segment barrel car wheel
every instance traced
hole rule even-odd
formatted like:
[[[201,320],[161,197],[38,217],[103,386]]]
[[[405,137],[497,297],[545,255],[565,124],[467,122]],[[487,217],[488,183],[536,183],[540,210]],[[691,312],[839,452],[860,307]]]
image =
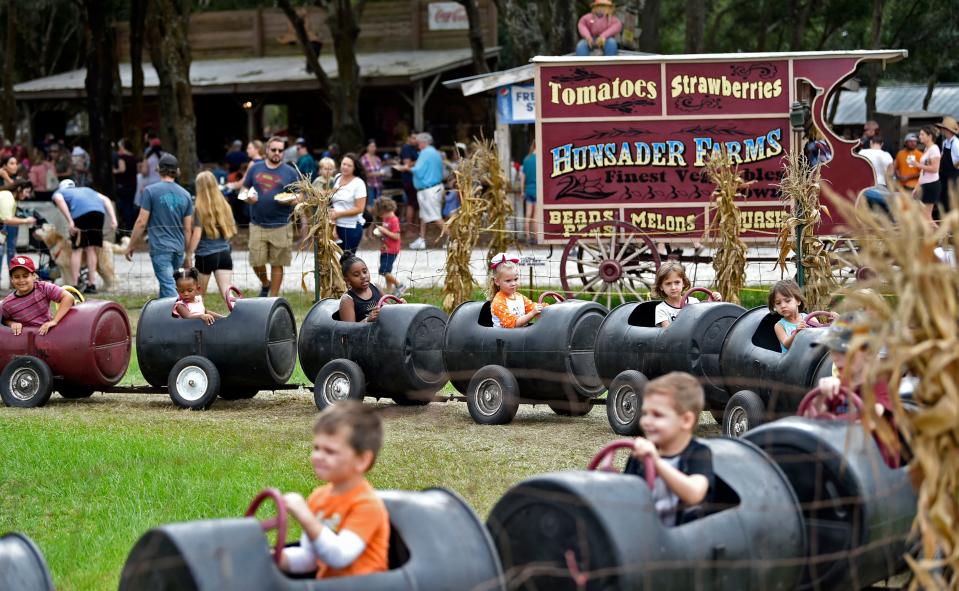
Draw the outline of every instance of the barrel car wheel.
[[[46,363],[37,357],[29,356],[20,356],[11,360],[0,374],[0,396],[5,404],[9,406],[27,408],[40,407],[46,404],[52,394],[53,380],[52,371]]]
[[[641,435],[642,431],[640,424],[642,401],[642,395],[648,382],[646,376],[639,371],[631,370],[626,370],[617,375],[610,384],[607,395],[606,405],[608,421],[615,432],[620,435],[632,436]]]
[[[88,398],[96,392],[96,388],[92,386],[66,382],[59,380],[55,380],[53,389],[66,399],[79,399]]]
[[[175,364],[170,372],[167,385],[169,394],[174,404],[181,408],[188,408],[192,410],[204,410],[210,407],[215,401],[220,391],[221,381],[219,372],[214,364],[207,358],[195,355],[191,355],[181,359]]]
[[[765,422],[765,405],[759,395],[749,390],[742,390],[734,394],[727,403],[723,415],[723,435],[736,438],[740,438],[749,430]]]
[[[507,424],[512,421],[518,409],[519,401],[519,386],[513,374],[504,367],[496,365],[488,365],[483,367],[474,374],[469,384],[466,396],[469,413],[476,423],[487,425]]]
[[[347,359],[335,359],[326,363],[318,372],[314,385],[314,400],[318,409],[323,410],[332,405],[345,400],[353,400],[362,401],[364,397],[366,388],[365,377],[362,370],[357,363]]]

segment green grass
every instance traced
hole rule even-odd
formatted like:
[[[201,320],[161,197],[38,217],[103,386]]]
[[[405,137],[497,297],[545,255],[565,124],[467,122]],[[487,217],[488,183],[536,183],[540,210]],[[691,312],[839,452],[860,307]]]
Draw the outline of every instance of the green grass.
[[[150,528],[169,522],[240,516],[255,493],[266,486],[306,493],[316,485],[308,463],[309,429],[316,412],[310,391],[301,391],[262,393],[250,401],[218,401],[209,412],[192,412],[175,409],[166,395],[98,394],[86,400],[70,401],[55,395],[43,409],[0,408],[0,532],[21,531],[32,537],[44,552],[59,590],[97,590],[115,588],[127,554],[138,538]],[[459,491],[483,519],[508,487],[533,474],[582,467],[602,444],[614,439],[602,406],[580,419],[557,417],[546,406],[522,407],[513,424],[502,427],[476,426],[461,402],[435,403],[423,408],[407,408],[381,402],[386,425],[386,443],[370,478],[375,487],[416,490],[437,485]],[[299,293],[287,295],[299,322],[312,304],[312,297]],[[129,310],[134,327],[147,296],[115,298]],[[439,288],[411,293],[410,300],[438,304],[442,296]],[[124,385],[143,385],[134,354]],[[746,306],[761,305],[766,300],[764,290],[743,292]],[[716,426],[704,415],[700,434],[716,433]],[[298,366],[291,382],[309,383]]]

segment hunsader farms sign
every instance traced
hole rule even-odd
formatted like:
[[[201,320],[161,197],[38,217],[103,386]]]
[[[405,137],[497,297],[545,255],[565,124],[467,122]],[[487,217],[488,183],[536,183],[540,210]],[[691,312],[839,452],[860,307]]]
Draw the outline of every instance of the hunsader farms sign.
[[[782,175],[782,158],[800,138],[791,131],[788,115],[800,81],[828,91],[853,72],[865,52],[849,54],[768,54],[762,59],[712,59],[708,56],[688,56],[582,60],[577,62],[570,58],[536,58],[537,135],[540,148],[539,187],[546,241],[564,241],[591,222],[617,220],[627,222],[650,234],[681,239],[700,238],[709,219],[709,197],[713,189],[703,170],[706,160],[724,150],[740,167],[740,174],[748,183],[741,206],[744,235],[754,240],[772,240],[786,218],[777,187]],[[825,93],[819,92],[813,101],[813,121],[825,133],[835,156],[822,174],[841,194],[873,184],[869,164],[851,153],[852,144],[832,135],[821,119]]]

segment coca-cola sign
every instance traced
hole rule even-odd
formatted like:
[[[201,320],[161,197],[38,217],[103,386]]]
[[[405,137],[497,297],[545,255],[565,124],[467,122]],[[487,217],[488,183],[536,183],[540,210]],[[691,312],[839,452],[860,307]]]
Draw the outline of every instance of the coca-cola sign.
[[[469,30],[468,18],[464,6],[456,2],[437,2],[428,4],[428,30]]]

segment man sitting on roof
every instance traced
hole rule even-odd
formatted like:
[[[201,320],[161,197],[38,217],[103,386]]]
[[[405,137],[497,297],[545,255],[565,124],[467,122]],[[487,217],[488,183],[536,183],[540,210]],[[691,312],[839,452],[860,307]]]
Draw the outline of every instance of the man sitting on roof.
[[[612,0],[593,0],[592,11],[581,17],[578,23],[578,30],[582,38],[576,46],[576,56],[588,56],[594,47],[600,48],[605,56],[616,56],[618,51],[618,46],[615,37],[622,31],[622,23],[614,14],[614,5]]]

